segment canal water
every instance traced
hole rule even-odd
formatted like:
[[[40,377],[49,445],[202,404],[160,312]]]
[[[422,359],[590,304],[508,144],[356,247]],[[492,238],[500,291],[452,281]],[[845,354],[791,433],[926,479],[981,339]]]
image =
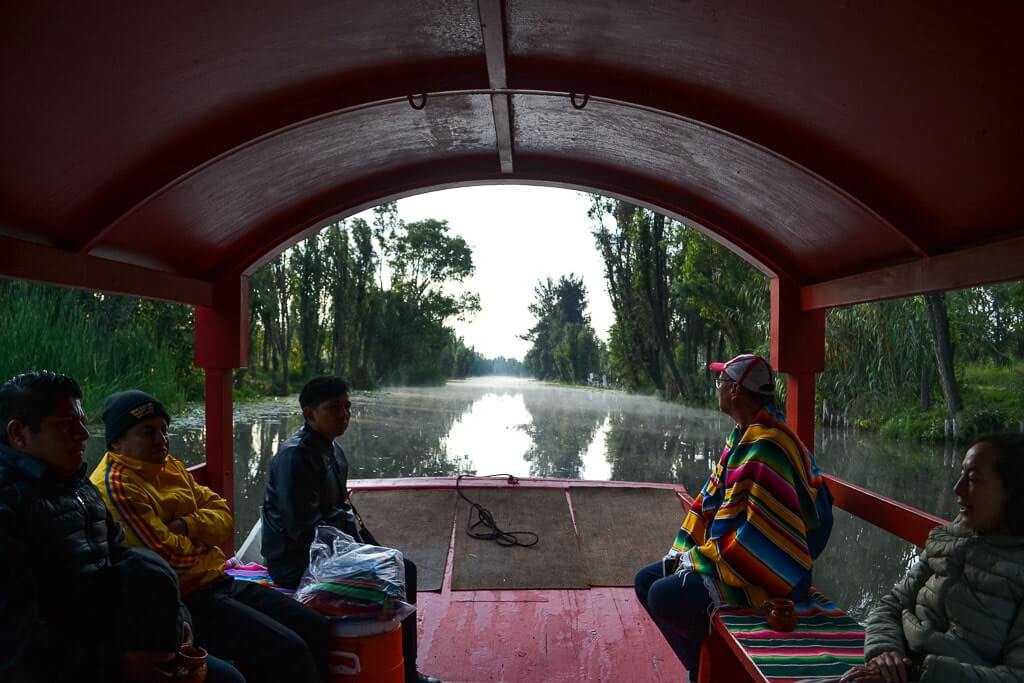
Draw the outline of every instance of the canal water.
[[[443,387],[387,389],[353,393],[353,414],[349,430],[339,441],[349,458],[352,478],[512,474],[518,476],[681,483],[693,494],[701,488],[733,424],[722,414],[615,391],[557,386],[525,379],[492,377],[450,382]],[[958,475],[963,453],[958,448],[889,441],[867,432],[820,428],[815,451],[819,465],[827,471],[915,507],[951,520],[957,511],[951,490]],[[838,510],[830,544],[815,566],[815,584],[862,620],[870,606],[900,578],[916,558],[917,550],[910,544]],[[235,410],[236,547],[257,519],[271,458],[281,442],[303,424],[295,396],[238,405]],[[199,407],[172,420],[171,453],[189,465],[203,462],[203,416]],[[93,466],[103,454],[103,438],[97,433],[90,442],[86,458]]]

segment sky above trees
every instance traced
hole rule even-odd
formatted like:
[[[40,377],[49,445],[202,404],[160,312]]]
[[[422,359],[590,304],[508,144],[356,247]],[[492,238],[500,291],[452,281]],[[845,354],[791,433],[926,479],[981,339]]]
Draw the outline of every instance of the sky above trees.
[[[451,235],[462,236],[472,249],[475,273],[463,283],[463,290],[480,294],[481,310],[468,321],[450,320],[451,324],[467,345],[487,357],[505,356],[523,359],[531,344],[520,338],[535,324],[529,310],[538,281],[573,273],[582,279],[588,294],[588,309],[593,327],[599,337],[606,342],[614,316],[604,277],[604,267],[593,237],[594,222],[586,215],[591,202],[588,197],[578,192],[553,188],[520,186],[484,186],[462,188],[430,193],[398,200],[399,217],[407,223],[430,218],[448,220]],[[357,214],[372,224],[372,210]]]

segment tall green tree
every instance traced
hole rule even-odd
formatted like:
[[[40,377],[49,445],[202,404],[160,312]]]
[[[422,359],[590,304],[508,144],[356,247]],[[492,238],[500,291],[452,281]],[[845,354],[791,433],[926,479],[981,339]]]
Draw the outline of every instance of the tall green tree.
[[[451,289],[465,281],[474,271],[471,249],[461,237],[450,235],[447,221],[427,219],[407,224],[402,221],[386,223],[382,221],[377,241],[383,240],[382,254],[390,276],[390,285],[382,295],[381,320],[381,334],[375,347],[375,363],[383,370],[382,380],[388,383],[424,382],[439,382],[445,378],[436,360],[454,336],[445,325],[447,320],[469,315],[479,310],[479,297],[474,293],[453,294]]]
[[[629,389],[636,390],[651,386],[666,394],[663,369],[663,337],[656,325],[652,311],[646,296],[644,281],[653,264],[644,262],[639,254],[637,233],[641,222],[636,221],[638,208],[625,202],[594,196],[589,215],[598,222],[594,235],[604,262],[608,292],[616,317],[610,340],[612,369]],[[611,227],[605,223],[606,216],[611,220]]]
[[[354,264],[350,253],[349,240],[349,232],[344,222],[331,224],[324,232],[325,278],[330,294],[330,342],[329,365],[332,373],[339,376],[346,374],[347,362],[349,358],[349,348],[350,324],[354,302],[350,297]]]
[[[532,342],[523,364],[537,379],[554,380],[569,383],[584,383],[593,375],[604,373],[602,344],[593,330],[587,310],[587,291],[582,279],[572,274],[560,277],[556,283],[550,277],[538,283],[534,291],[535,298],[528,308],[536,323],[522,338]]]
[[[956,378],[953,356],[953,347],[944,292],[933,292],[925,294],[934,350],[943,392],[946,400],[947,412],[951,417],[960,412],[962,406],[959,388]]]
[[[767,279],[740,259],[691,228],[656,213],[619,200],[594,198],[588,215],[596,221],[595,240],[604,262],[608,291],[616,318],[610,333],[609,347],[611,371],[629,390],[655,389],[664,396],[696,400],[711,393],[712,379],[706,369],[707,362],[743,351],[760,350],[767,345]]]
[[[374,211],[373,226],[360,218],[331,224],[321,233],[298,244],[252,276],[252,317],[259,329],[253,332],[254,350],[269,367],[278,391],[286,391],[293,381],[293,368],[303,380],[326,369],[349,377],[354,387],[365,388],[382,383],[436,383],[448,378],[486,372],[489,363],[457,337],[448,323],[479,311],[479,296],[459,289],[473,272],[472,251],[462,238],[451,234],[446,220],[428,219],[407,224],[399,219],[394,205],[385,205]]]
[[[373,385],[373,370],[370,350],[376,336],[380,298],[374,284],[378,261],[373,244],[373,234],[370,227],[364,220],[357,218],[352,223],[351,231],[354,248],[353,261],[352,292],[348,294],[352,301],[352,332],[349,336],[350,340],[350,375],[355,386],[365,388]]]
[[[271,294],[273,302],[272,312],[274,316],[273,326],[275,330],[272,339],[277,358],[280,360],[282,372],[278,388],[280,394],[288,393],[290,386],[290,370],[294,330],[291,303],[292,280],[289,270],[290,258],[285,254],[281,254],[270,263],[271,283]]]
[[[319,235],[314,235],[297,245],[292,251],[292,284],[294,300],[293,307],[295,314],[300,355],[300,375],[304,381],[321,372],[321,355],[325,334],[323,319],[324,295],[327,290],[327,278],[325,272],[325,259]]]

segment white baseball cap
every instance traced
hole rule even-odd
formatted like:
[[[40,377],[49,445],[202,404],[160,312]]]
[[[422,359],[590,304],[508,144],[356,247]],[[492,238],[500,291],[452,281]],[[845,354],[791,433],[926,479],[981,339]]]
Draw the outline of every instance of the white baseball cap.
[[[711,362],[708,366],[712,371],[720,372],[739,385],[754,393],[762,395],[774,395],[774,389],[773,372],[768,362],[762,357],[752,354],[741,354],[725,362]]]

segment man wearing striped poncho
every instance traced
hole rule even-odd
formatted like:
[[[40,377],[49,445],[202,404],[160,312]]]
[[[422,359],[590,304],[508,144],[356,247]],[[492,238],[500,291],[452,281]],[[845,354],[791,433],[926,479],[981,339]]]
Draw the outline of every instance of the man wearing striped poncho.
[[[636,574],[635,589],[640,600],[690,674],[691,680],[696,680],[700,646],[708,627],[709,613],[720,606],[756,607],[773,597],[804,598],[810,585],[812,561],[823,547],[831,526],[830,498],[810,452],[784,422],[773,403],[774,385],[770,365],[760,356],[745,354],[724,363],[711,363],[711,369],[721,374],[717,381],[720,409],[737,421],[719,461],[688,512],[668,555],[660,562],[645,567]]]

